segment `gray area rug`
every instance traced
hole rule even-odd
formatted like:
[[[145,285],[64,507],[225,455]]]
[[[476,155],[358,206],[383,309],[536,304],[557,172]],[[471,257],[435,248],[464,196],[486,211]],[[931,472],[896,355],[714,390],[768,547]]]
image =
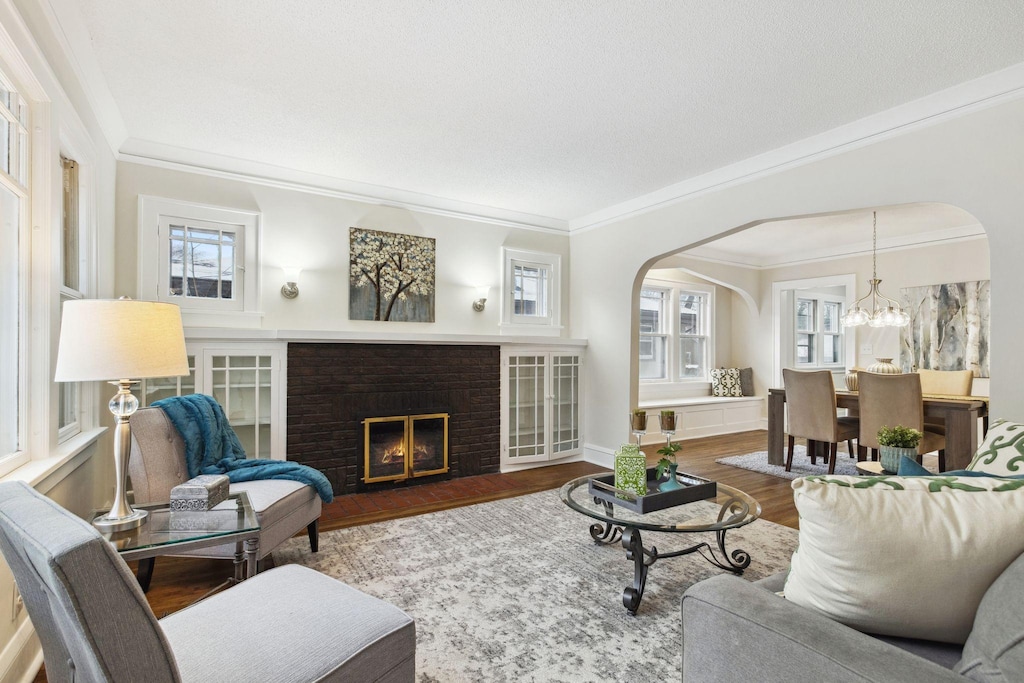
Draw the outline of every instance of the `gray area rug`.
[[[585,681],[679,681],[681,668],[680,598],[689,584],[723,572],[695,555],[660,560],[651,567],[643,601],[636,617],[629,616],[621,604],[622,589],[632,582],[632,566],[619,543],[609,546],[595,545],[588,532],[590,519],[562,505],[555,490],[541,493],[320,534],[320,552],[311,555],[306,538],[293,538],[274,552],[275,564],[295,563],[309,566],[400,607],[415,619],[417,634],[417,677],[420,682]],[[753,581],[786,568],[797,541],[797,531],[759,519],[727,535],[727,549],[746,549],[753,559],[743,578]],[[713,542],[713,534],[669,534],[644,532],[645,545],[653,543],[663,552],[686,547],[700,539]],[[712,515],[718,507],[703,501],[688,506],[696,512]]]
[[[793,465],[791,471],[786,471],[784,465],[769,465],[767,451],[760,451],[743,455],[720,458],[716,462],[744,469],[760,472],[782,478],[791,479],[818,474],[828,474],[828,462],[819,457],[813,466],[807,454],[805,446],[797,445],[794,449]],[[848,475],[857,475],[856,466],[856,458],[850,458],[843,443],[839,450],[835,474]]]

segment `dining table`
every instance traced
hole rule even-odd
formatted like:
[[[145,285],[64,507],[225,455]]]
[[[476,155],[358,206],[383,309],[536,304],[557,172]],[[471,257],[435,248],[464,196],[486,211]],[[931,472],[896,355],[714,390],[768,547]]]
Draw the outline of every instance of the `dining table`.
[[[988,397],[976,396],[955,396],[924,394],[923,399],[924,416],[944,419],[946,427],[945,461],[947,470],[965,469],[971,461],[979,444],[979,419],[982,423],[980,434],[985,434],[988,426]],[[768,400],[768,463],[775,465],[785,465],[785,411],[786,393],[784,388],[770,388]],[[837,408],[857,410],[859,406],[859,394],[855,391],[837,391],[835,391]]]

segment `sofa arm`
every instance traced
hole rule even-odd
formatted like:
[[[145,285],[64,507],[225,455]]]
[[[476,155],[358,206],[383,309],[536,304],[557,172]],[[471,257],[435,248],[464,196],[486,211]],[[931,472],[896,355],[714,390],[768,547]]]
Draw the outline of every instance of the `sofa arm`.
[[[826,681],[833,683],[876,681],[939,683],[946,681],[964,681],[962,677],[938,665],[794,604],[739,577],[720,575],[698,583],[687,590],[682,599],[683,644],[682,665],[683,681],[704,683],[748,680],[761,682]]]

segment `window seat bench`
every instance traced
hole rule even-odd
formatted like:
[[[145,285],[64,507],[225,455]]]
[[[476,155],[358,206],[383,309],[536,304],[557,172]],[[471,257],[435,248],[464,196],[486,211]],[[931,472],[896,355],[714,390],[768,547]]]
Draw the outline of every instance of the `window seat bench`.
[[[648,412],[648,431],[642,438],[642,445],[653,445],[665,442],[660,430],[658,415],[661,410],[674,410],[677,414],[677,431],[673,437],[675,441],[768,428],[765,410],[765,396],[726,397],[698,396],[681,398],[665,398],[640,401],[639,407]]]

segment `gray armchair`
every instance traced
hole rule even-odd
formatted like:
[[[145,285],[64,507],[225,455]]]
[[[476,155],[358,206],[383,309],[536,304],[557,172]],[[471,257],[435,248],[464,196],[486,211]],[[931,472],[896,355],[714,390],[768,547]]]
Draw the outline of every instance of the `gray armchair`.
[[[168,502],[173,487],[188,480],[184,441],[167,415],[160,408],[143,408],[131,416],[132,445],[129,468],[135,502],[140,504]],[[231,492],[246,491],[261,523],[259,560],[269,554],[279,545],[304,529],[307,531],[312,552],[318,551],[318,523],[322,508],[321,499],[311,486],[289,480],[262,480],[230,484]],[[234,543],[182,554],[195,557],[230,559],[234,557]],[[155,559],[140,561],[138,579],[144,591],[148,590]]]
[[[979,681],[1004,682],[1024,680],[1024,555],[1013,562],[987,591],[976,614],[973,629],[964,646],[865,634],[783,599],[774,592],[783,590],[785,574],[777,574],[754,584],[733,576],[717,576],[695,584],[685,592],[682,601],[683,647],[682,680],[693,683],[748,681],[788,683],[827,681],[831,683],[875,682],[928,683]]]
[[[307,681],[413,681],[415,673],[415,623],[402,611],[310,569],[292,565],[271,570],[158,621],[124,561],[94,528],[21,482],[0,483],[0,549],[15,575],[33,625],[42,643],[48,682],[83,682],[274,681],[280,683]]]

